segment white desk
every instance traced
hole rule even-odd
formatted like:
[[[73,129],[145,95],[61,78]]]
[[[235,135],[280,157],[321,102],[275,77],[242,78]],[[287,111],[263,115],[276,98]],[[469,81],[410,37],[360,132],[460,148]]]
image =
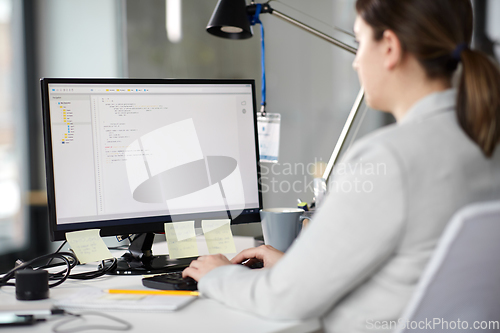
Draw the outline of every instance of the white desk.
[[[174,312],[167,312],[137,313],[123,311],[106,313],[125,320],[133,325],[132,329],[126,332],[146,333],[151,332],[229,332],[248,333],[263,332],[291,332],[295,333],[304,332],[313,332],[321,328],[319,320],[313,320],[301,322],[297,321],[272,321],[229,308],[213,300],[200,298],[182,309]],[[50,299],[30,302],[50,303],[64,298],[85,287],[96,287],[104,289],[116,288],[131,289],[142,289],[141,276],[105,276],[97,279],[84,281],[68,280],[61,285],[50,289]],[[25,332],[40,333],[52,332],[52,327],[59,321],[51,321],[37,324],[33,326],[26,326],[2,328],[0,332]],[[7,286],[0,288],[0,304],[26,304],[28,301],[17,301],[15,297],[15,288]],[[235,236],[235,243],[238,251],[255,245],[252,238]],[[164,253],[165,244],[155,244],[153,251],[156,254]],[[91,330],[90,333],[113,332],[109,330]],[[77,268],[92,270],[92,266],[85,265]],[[107,324],[118,325],[113,322],[105,322]],[[205,253],[200,246],[201,255]],[[91,319],[98,321],[97,316]],[[73,311],[77,314],[81,311]]]

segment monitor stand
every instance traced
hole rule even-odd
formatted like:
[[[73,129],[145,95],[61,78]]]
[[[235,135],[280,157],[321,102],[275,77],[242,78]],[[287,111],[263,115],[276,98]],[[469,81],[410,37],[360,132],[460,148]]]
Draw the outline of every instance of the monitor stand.
[[[135,236],[130,245],[127,253],[117,259],[117,265],[115,269],[110,270],[107,274],[114,275],[133,275],[158,274],[181,270],[189,266],[190,262],[197,258],[195,257],[176,259],[170,259],[168,255],[160,255],[154,256],[152,253],[152,248],[154,237],[154,233],[143,233]]]

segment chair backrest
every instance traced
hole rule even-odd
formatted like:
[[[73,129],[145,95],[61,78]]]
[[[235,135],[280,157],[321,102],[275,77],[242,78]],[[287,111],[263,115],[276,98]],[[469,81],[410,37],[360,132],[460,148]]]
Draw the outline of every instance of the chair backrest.
[[[401,325],[398,332],[452,332],[468,330],[472,332],[500,332],[500,201],[494,201],[469,205],[455,214],[446,229],[431,259],[401,320]]]

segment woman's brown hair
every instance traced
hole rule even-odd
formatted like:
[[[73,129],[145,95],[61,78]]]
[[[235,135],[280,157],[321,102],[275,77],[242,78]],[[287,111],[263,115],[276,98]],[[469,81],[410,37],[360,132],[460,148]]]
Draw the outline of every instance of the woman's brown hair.
[[[380,40],[385,30],[391,30],[397,35],[404,51],[413,54],[421,64],[430,78],[444,78],[450,81],[460,61],[463,68],[458,89],[457,106],[456,105],[458,122],[469,137],[476,142],[487,157],[491,157],[497,145],[500,141],[500,70],[487,56],[468,47],[472,38],[473,22],[473,12],[470,0],[357,0],[356,7],[358,14],[373,28],[375,40]]]

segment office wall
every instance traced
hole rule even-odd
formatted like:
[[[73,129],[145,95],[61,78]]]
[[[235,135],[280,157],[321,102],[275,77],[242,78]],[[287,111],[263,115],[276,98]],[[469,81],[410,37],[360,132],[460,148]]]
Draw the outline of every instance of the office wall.
[[[168,40],[166,29],[166,0],[153,0],[143,1],[127,0],[127,32],[128,54],[128,68],[130,77],[145,78],[254,78],[260,70],[259,43],[258,38],[236,41],[229,43],[222,39],[214,37],[205,32],[205,27],[218,0],[182,0],[182,39],[177,43],[173,43]]]
[[[10,0],[0,0],[0,231],[0,256],[15,251],[25,250],[29,245],[28,232],[28,223],[25,194],[28,184],[26,125],[27,124],[24,84],[24,53],[22,15],[22,4]],[[0,267],[5,265],[0,260]]]
[[[124,36],[124,2],[120,0],[108,0],[104,1],[96,0],[37,0],[33,2],[36,50],[35,67],[36,73],[33,77],[37,80],[42,77],[126,77],[126,40]],[[43,148],[40,91],[38,82],[33,82],[36,86],[33,105],[38,109],[30,111],[35,133],[31,144],[36,146],[37,170],[31,170],[32,184],[33,190],[45,189],[45,176]],[[32,210],[32,229],[39,229],[41,224],[46,225],[46,211],[43,206],[34,206]],[[51,246],[55,249],[59,245],[54,242]],[[117,245],[112,241],[109,245]]]
[[[120,62],[122,53],[121,22],[121,1],[117,0],[102,1],[98,0],[38,0],[37,5],[39,21],[39,68],[41,76],[70,77],[115,77],[123,75],[123,67]]]
[[[299,197],[303,200],[312,201],[312,176],[307,167],[318,161],[327,162],[360,87],[356,74],[352,68],[353,55],[270,15],[262,15],[261,19],[265,27],[267,92],[267,111],[281,113],[282,119],[279,163],[275,165],[263,165],[263,195],[265,207],[296,206]],[[127,0],[128,71],[131,77],[186,78],[254,78],[257,83],[257,102],[260,103],[260,27],[254,27],[254,38],[247,40],[226,40],[209,35],[204,29],[218,0],[198,0],[182,1],[182,40],[177,43],[169,42],[165,29],[165,0],[151,0],[147,2]],[[289,0],[285,2],[272,1],[272,6],[287,14],[352,45],[354,37],[335,31],[332,24],[351,32],[355,16],[353,0],[313,0],[309,1]],[[383,115],[374,111],[369,111],[358,135],[369,132],[387,120]]]
[[[358,77],[352,67],[353,55],[272,16],[265,16],[263,20],[266,30],[268,68],[268,108],[270,112],[278,112],[282,114],[282,131],[279,164],[268,169],[270,174],[265,175],[269,191],[264,194],[265,206],[270,207],[295,205],[299,197],[310,202],[312,198],[312,170],[307,168],[317,161],[327,162],[360,88]],[[307,2],[296,0],[273,3],[275,8],[353,46],[354,38],[333,29],[333,25],[351,32],[355,18],[354,1],[315,0]],[[378,127],[385,121],[384,114],[369,110],[358,134],[358,138]]]
[[[36,62],[37,78],[46,77],[121,77],[126,76],[126,55],[123,34],[124,16],[122,12],[124,10],[123,1],[119,0],[108,0],[104,1],[96,0],[37,0],[35,4],[36,16],[36,31],[37,57]],[[32,170],[36,179],[34,186],[38,189],[45,189],[45,175],[43,154],[39,154],[39,170]],[[36,116],[38,134],[40,138],[37,142],[39,151],[43,151],[43,140],[41,140],[41,106],[38,101]],[[36,99],[40,102],[39,88]]]

